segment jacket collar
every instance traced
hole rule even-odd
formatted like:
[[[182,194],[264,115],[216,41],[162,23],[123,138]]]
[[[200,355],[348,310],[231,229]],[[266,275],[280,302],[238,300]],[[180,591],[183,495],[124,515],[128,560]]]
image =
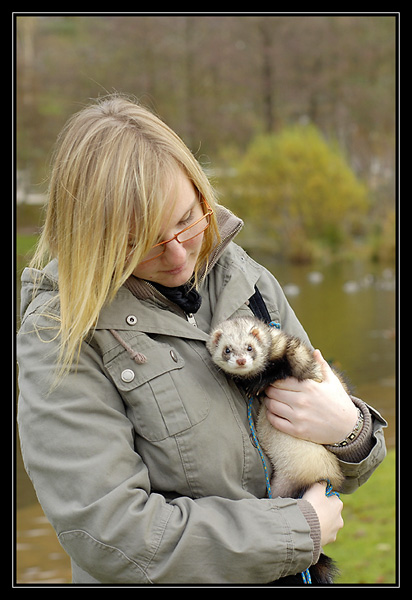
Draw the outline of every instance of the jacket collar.
[[[209,258],[209,261],[207,267],[207,272],[210,272],[230,242],[233,240],[243,227],[243,221],[237,217],[229,210],[222,206],[218,205],[216,208],[216,214],[219,231],[221,239],[220,243],[216,247]]]

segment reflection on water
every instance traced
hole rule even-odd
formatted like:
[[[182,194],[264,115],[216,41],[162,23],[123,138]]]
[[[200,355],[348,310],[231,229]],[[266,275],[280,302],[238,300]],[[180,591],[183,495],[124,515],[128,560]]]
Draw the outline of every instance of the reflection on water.
[[[393,269],[362,263],[336,264],[320,268],[275,264],[267,257],[254,257],[269,269],[278,279],[299,319],[308,333],[313,345],[319,348],[326,359],[331,360],[345,373],[355,390],[355,394],[380,411],[389,424],[385,434],[388,446],[395,445],[395,356],[396,352],[395,327],[395,282]],[[24,471],[18,449],[17,456],[17,581],[21,583],[62,583],[71,581],[69,559],[62,549],[53,530],[45,518],[38,504],[30,482]]]
[[[44,583],[71,583],[71,575],[70,560],[59,544],[55,533],[38,504],[34,504],[18,510],[16,521],[16,550],[17,564],[16,583],[21,584],[35,583],[39,584]]]

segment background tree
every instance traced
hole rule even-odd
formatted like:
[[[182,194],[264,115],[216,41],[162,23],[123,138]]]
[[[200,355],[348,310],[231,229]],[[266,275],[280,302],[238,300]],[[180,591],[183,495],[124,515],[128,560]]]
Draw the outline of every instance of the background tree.
[[[259,135],[253,140],[236,168],[236,176],[227,181],[224,191],[230,205],[235,206],[239,215],[253,224],[256,237],[271,242],[276,250],[297,261],[310,260],[317,249],[324,247],[333,251],[338,250],[346,240],[351,238],[354,232],[359,233],[364,216],[368,208],[368,195],[366,186],[357,178],[337,146],[327,142],[316,127],[296,125],[284,129],[276,134]]]
[[[223,188],[235,155],[242,155],[255,137],[262,133],[279,133],[290,125],[310,123],[328,140],[336,140],[352,171],[368,185],[370,205],[363,224],[377,247],[393,228],[395,199],[396,17],[391,15],[203,16],[164,15],[108,16],[59,15],[19,15],[15,18],[16,68],[16,158],[20,181],[24,181],[37,192],[45,189],[50,154],[57,135],[68,117],[93,99],[115,90],[133,95],[159,115],[179,133],[202,163],[214,172],[218,183]],[[376,247],[375,256],[382,256]]]

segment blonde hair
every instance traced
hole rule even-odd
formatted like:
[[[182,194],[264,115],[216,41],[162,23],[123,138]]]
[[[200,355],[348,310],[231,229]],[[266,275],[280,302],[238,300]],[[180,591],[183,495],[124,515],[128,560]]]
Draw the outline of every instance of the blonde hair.
[[[51,258],[58,258],[60,314],[59,332],[60,338],[59,373],[60,377],[69,370],[80,350],[81,343],[96,324],[102,307],[113,300],[117,292],[152,246],[158,241],[162,219],[165,213],[165,202],[173,188],[178,170],[183,170],[200,194],[214,210],[217,203],[211,184],[195,158],[179,137],[160,119],[148,110],[125,97],[114,95],[102,99],[71,117],[62,131],[57,141],[50,180],[46,220],[31,267],[40,268]],[[196,283],[218,238],[216,218],[212,214],[210,227],[206,230],[194,274]],[[135,233],[132,253],[129,245],[131,231]]]

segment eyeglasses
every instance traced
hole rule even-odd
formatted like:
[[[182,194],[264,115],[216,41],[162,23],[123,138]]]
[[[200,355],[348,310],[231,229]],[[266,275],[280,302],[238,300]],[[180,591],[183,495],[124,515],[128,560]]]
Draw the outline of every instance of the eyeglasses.
[[[214,212],[204,198],[203,202],[207,210],[207,212],[199,219],[184,229],[177,233],[170,239],[154,245],[146,255],[145,259],[139,263],[140,265],[146,263],[155,259],[162,255],[165,251],[166,245],[174,240],[181,244],[191,240],[203,233],[210,225],[210,217]]]

